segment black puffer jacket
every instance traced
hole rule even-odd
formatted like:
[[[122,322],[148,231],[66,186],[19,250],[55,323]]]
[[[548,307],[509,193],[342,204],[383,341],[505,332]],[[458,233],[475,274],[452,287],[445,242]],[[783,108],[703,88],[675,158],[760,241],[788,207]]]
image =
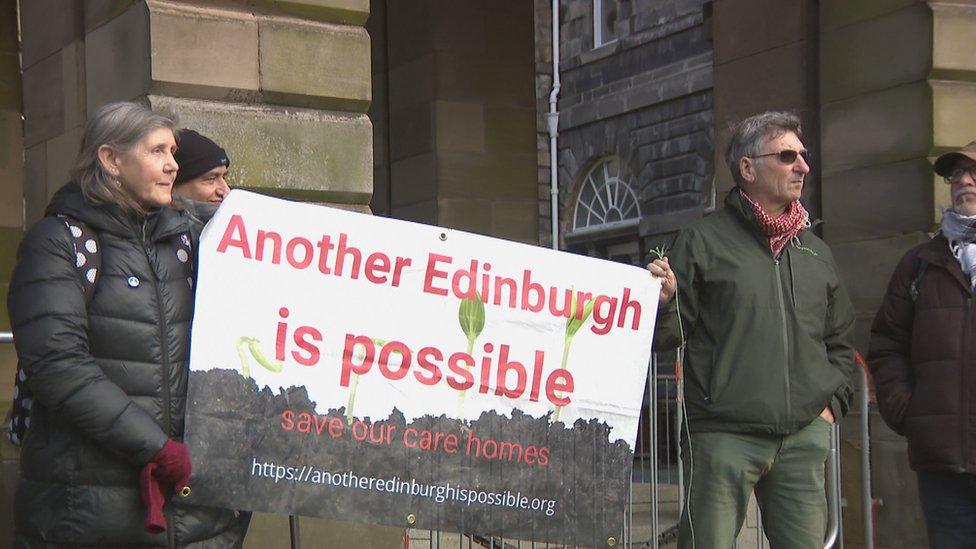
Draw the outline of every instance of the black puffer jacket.
[[[247,521],[233,511],[180,505],[176,498],[166,504],[167,533],[155,535],[144,532],[145,510],[140,500],[139,472],[169,438],[182,438],[193,295],[185,264],[176,256],[177,241],[189,229],[188,215],[169,209],[156,210],[141,222],[127,217],[114,207],[95,206],[85,200],[78,185],[68,184],[54,196],[46,214],[64,213],[85,223],[99,234],[103,269],[87,309],[70,239],[63,221],[48,216],[30,229],[23,240],[10,287],[9,310],[19,360],[27,371],[34,398],[30,428],[21,452],[21,478],[15,498],[16,547],[86,546],[239,547]]]

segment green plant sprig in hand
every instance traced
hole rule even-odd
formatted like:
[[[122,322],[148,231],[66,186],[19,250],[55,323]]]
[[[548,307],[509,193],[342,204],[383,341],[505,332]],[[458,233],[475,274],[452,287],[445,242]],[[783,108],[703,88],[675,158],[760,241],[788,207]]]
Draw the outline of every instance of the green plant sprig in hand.
[[[570,310],[570,316],[567,320],[564,338],[564,346],[561,363],[561,368],[568,371],[568,359],[573,338],[579,330],[591,316],[594,305],[592,300],[585,304],[580,313],[577,300],[577,293],[573,291]],[[554,412],[552,420],[554,422],[559,420],[562,406],[556,406]]]
[[[460,301],[458,316],[459,325],[467,340],[467,352],[468,356],[472,356],[475,341],[484,330],[486,314],[484,305],[478,292],[475,292],[475,296]],[[457,417],[460,419],[462,415],[463,404],[466,396],[466,390],[459,392],[457,411]]]
[[[273,361],[265,356],[259,345],[260,341],[254,338],[247,336],[243,336],[238,339],[236,347],[238,356],[242,366],[242,373],[247,379],[251,377],[249,361],[244,349],[246,347],[256,362],[267,370],[274,373],[280,373],[283,369],[283,364]]]
[[[675,275],[675,290],[672,299],[675,300],[677,320],[679,329],[679,333],[681,344],[679,345],[684,346],[685,340],[680,310],[680,303],[678,300],[678,288],[677,279]],[[652,248],[651,253],[654,257],[654,258],[663,260],[666,256],[667,250],[664,246]]]

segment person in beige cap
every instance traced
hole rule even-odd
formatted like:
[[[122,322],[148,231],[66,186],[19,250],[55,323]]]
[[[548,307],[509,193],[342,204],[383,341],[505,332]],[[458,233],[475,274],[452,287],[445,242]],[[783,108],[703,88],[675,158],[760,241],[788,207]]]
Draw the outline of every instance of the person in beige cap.
[[[944,212],[940,229],[931,240],[912,249],[898,263],[872,327],[868,362],[874,377],[880,411],[888,426],[907,438],[909,463],[917,474],[918,488],[931,548],[976,548],[976,307],[972,304],[976,282],[976,141],[933,159],[934,169],[950,187],[951,208]]]

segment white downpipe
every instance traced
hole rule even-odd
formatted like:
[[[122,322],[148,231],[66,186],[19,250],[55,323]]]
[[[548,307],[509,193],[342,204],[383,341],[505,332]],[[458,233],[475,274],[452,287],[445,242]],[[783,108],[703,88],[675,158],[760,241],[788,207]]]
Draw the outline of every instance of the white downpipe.
[[[549,110],[547,117],[550,153],[550,184],[552,248],[558,251],[559,247],[558,214],[558,179],[557,146],[558,127],[559,113],[557,109],[557,104],[560,87],[559,64],[559,0],[552,0],[552,65],[553,83],[549,98]]]

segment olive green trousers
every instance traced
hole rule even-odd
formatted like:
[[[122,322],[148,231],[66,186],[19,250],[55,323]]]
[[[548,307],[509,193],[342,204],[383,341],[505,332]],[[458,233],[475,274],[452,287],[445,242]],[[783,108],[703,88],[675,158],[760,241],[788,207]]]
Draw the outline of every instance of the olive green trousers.
[[[824,488],[826,459],[828,455],[831,425],[824,419],[818,418],[798,432],[785,436],[708,432],[691,434],[689,446],[687,438],[681,448],[685,481],[685,503],[679,523],[678,544],[680,549],[732,549],[744,521],[750,497],[754,491],[760,508],[764,531],[773,549],[819,549],[823,547],[827,517],[826,498]]]

